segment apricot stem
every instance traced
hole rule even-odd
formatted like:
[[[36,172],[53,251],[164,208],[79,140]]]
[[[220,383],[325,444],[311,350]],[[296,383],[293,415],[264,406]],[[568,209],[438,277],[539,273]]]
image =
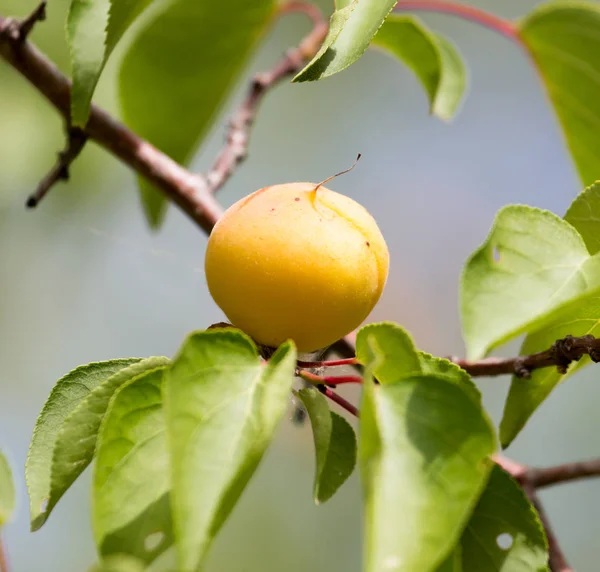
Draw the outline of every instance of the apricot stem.
[[[347,173],[354,169],[361,157],[361,153],[359,153],[352,166],[347,169],[333,175],[327,178],[319,183],[314,187],[313,192],[314,193],[313,197],[316,197],[316,194],[319,188],[330,181],[339,176]]]

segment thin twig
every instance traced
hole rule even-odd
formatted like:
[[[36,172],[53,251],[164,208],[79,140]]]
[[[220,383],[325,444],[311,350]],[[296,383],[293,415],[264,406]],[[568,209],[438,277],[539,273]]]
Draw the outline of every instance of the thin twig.
[[[472,6],[446,0],[401,0],[394,6],[394,11],[426,11],[446,14],[458,17],[478,24],[504,36],[514,41],[520,42],[517,26],[509,20],[506,20],[495,15]]]
[[[289,51],[271,70],[256,75],[253,79],[246,97],[235,113],[230,123],[226,144],[221,151],[207,176],[208,188],[213,193],[219,190],[231,176],[239,165],[247,156],[251,128],[260,105],[268,91],[287,77],[291,77],[301,70],[304,63],[316,54],[328,31],[327,23],[316,6],[302,2],[290,2],[281,6],[279,13],[284,14],[295,12],[300,12],[309,16],[313,22],[313,27],[311,31],[301,42],[298,47]]]
[[[335,392],[331,389],[322,385],[318,386],[318,390],[322,393],[328,398],[332,401],[336,403],[341,407],[354,416],[358,418],[359,417],[359,413],[358,409],[344,398]]]
[[[0,35],[5,35],[13,41],[22,43],[26,41],[35,24],[46,19],[46,9],[47,1],[43,0],[34,10],[30,15],[22,19],[12,18],[7,18],[0,22]]]
[[[26,202],[26,207],[31,208],[35,208],[52,187],[56,183],[60,180],[69,180],[69,168],[72,163],[78,156],[87,142],[87,135],[81,130],[76,128],[68,129],[67,141],[65,149],[58,154],[58,159],[56,163],[46,176],[40,182],[35,192],[30,195]]]
[[[600,477],[600,458],[586,461],[578,461],[545,468],[531,468],[527,471],[527,475],[526,479],[536,488],[542,488],[581,479],[593,477]]]

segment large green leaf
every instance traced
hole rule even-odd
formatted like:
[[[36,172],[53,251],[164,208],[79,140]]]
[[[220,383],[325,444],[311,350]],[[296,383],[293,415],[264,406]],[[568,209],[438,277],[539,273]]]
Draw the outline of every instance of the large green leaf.
[[[51,486],[45,513],[46,519],[55,505],[72,484],[91,462],[95,453],[98,432],[111,398],[117,389],[132,379],[149,370],[165,366],[169,360],[163,357],[153,357],[136,362],[131,365],[120,370],[92,390],[75,408],[64,421],[56,439],[51,466]]]
[[[315,503],[320,504],[332,497],[339,488],[353,472],[356,461],[356,439],[354,431],[350,424],[341,416],[330,411],[326,398],[315,388],[306,388],[297,393],[307,410],[311,423],[314,439],[316,459],[314,490],[314,497]]]
[[[454,44],[442,36],[431,31],[415,17],[390,15],[374,37],[372,45],[384,49],[404,62],[417,76],[427,93],[429,99],[431,113],[444,120],[450,120],[457,112],[467,85],[467,71],[460,54]]]
[[[70,50],[73,84],[71,95],[71,118],[73,126],[84,127],[87,122],[93,94],[106,62],[119,40],[131,24],[153,0],[71,0],[66,27],[67,40]]]
[[[185,342],[168,372],[164,390],[167,419],[167,428],[172,470],[172,507],[180,572],[192,572],[198,569],[212,539],[217,533],[234,506],[261,459],[287,406],[294,375],[296,353],[292,343],[283,344],[265,366],[259,358],[256,347],[248,337],[236,330],[210,330],[192,334]]]
[[[348,4],[344,2],[342,7],[335,11],[331,17],[329,32],[321,48],[312,60],[301,72],[297,74],[293,81],[312,81],[322,79],[341,71],[359,59],[363,54],[395,4],[398,0],[355,0]]]
[[[101,555],[125,553],[149,563],[171,545],[173,540],[169,502],[170,477],[161,389],[165,368],[158,368],[143,373],[123,385],[114,395],[101,425],[97,446],[92,499],[92,520],[95,540]]]
[[[535,62],[561,125],[569,148],[583,183],[587,186],[600,178],[600,140],[597,135],[600,124],[600,59],[596,56],[600,51],[600,6],[597,2],[571,1],[559,1],[542,4],[519,23],[520,36]]]
[[[564,304],[548,315],[545,321],[540,322],[535,332],[527,336],[521,348],[521,354],[526,355],[548,349],[556,341],[569,335],[578,336],[589,335],[600,336],[600,290],[595,290],[586,295]],[[500,439],[503,447],[507,447],[517,435],[537,408],[548,396],[553,389],[569,375],[590,362],[586,355],[578,362],[571,364],[565,376],[555,368],[544,368],[533,371],[530,379],[513,378],[505,406],[500,428]]]
[[[139,357],[129,359],[120,359],[88,364],[77,368],[59,380],[54,387],[36,422],[28,454],[26,469],[26,477],[30,500],[31,528],[34,531],[40,528],[48,518],[47,507],[50,498],[51,480],[51,466],[56,440],[63,423],[67,417],[92,390],[120,370],[138,361]]]
[[[573,299],[600,285],[600,254],[591,257],[582,238],[570,224],[550,212],[526,206],[507,206],[498,213],[491,232],[484,244],[470,257],[463,272],[461,295],[461,311],[468,358],[479,359],[491,349],[524,332],[531,331],[535,323],[567,300]]]
[[[15,509],[16,495],[14,483],[9,463],[5,455],[0,450],[0,528],[10,520]]]
[[[359,456],[365,500],[366,572],[382,572],[392,570],[403,570],[407,572],[427,572],[437,570],[450,556],[487,480],[492,464],[487,458],[495,449],[494,431],[487,417],[470,392],[463,389],[460,384],[432,375],[407,375],[400,370],[398,380],[375,385],[370,378],[370,367],[385,358],[378,350],[379,343],[365,343],[372,348],[372,356],[367,365],[360,424]]]
[[[565,215],[564,219],[577,229],[584,241],[590,254],[596,254],[600,249],[600,183],[595,183],[584,190],[573,202]]]
[[[547,572],[548,546],[542,526],[533,507],[517,483],[504,471],[497,464],[493,470],[486,488],[480,498],[462,537],[462,572]]]
[[[232,0],[225,2],[171,0],[164,4],[137,36],[125,56],[120,70],[120,96],[123,114],[127,123],[133,130],[180,163],[187,163],[210,127],[274,14],[274,0]],[[158,226],[163,219],[167,200],[148,183],[141,181],[142,198],[148,219],[153,226]]]

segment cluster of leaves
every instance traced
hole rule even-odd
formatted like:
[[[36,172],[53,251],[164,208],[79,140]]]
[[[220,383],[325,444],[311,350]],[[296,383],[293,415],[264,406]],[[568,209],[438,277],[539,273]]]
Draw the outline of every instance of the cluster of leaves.
[[[150,0],[72,0],[67,25],[67,34],[73,71],[72,120],[74,126],[85,126],[96,84],[111,53],[135,22],[132,38],[120,66],[119,93],[123,118],[133,130],[181,163],[189,161],[209,129],[247,63],[277,15],[279,6],[275,0],[233,0],[226,4],[203,1],[177,0],[161,3]],[[597,80],[600,64],[596,56],[600,31],[600,6],[594,2],[553,1],[541,6],[516,24],[515,39],[533,60],[542,78],[584,185],[593,183],[600,171],[600,144],[596,135],[600,112]],[[328,77],[351,66],[370,46],[395,56],[415,73],[427,92],[432,113],[446,121],[458,111],[467,84],[467,73],[459,52],[451,41],[425,27],[417,18],[390,12],[402,8],[402,3],[395,0],[338,0],[330,22],[329,33],[319,52],[294,81],[311,81]],[[142,200],[148,220],[155,227],[161,225],[167,204],[165,197],[141,179]]]
[[[138,572],[174,546],[180,572],[199,570],[208,549],[258,465],[288,405],[297,361],[293,344],[285,343],[265,364],[252,341],[236,329],[192,333],[173,360],[161,357],[110,360],[81,366],[57,382],[36,424],[27,463],[32,530],[43,526],[55,504],[93,460],[92,527],[101,562],[97,570]],[[357,356],[365,373],[358,441],[348,421],[330,410],[325,397],[313,387],[295,392],[310,414],[316,453],[315,502],[326,502],[359,464],[364,494],[366,572],[381,572],[398,569],[417,572],[539,571],[547,569],[547,542],[533,507],[513,479],[489,460],[497,446],[496,432],[482,406],[479,392],[466,373],[448,361],[419,352],[403,329],[389,323],[363,327],[357,335]],[[95,87],[111,52],[135,21],[136,30],[120,67],[120,97],[124,119],[132,129],[183,164],[190,159],[278,10],[275,1],[233,0],[226,4],[184,0],[156,3],[151,0],[72,0],[67,29],[73,69],[72,124],[84,127]],[[469,358],[478,358],[516,336],[526,334],[523,353],[538,352],[565,335],[595,334],[600,315],[600,186],[590,186],[574,201],[564,218],[532,207],[508,206],[499,213],[487,241],[468,259],[463,276],[461,312]],[[515,38],[536,63],[582,179],[588,185],[600,170],[600,145],[596,132],[600,116],[598,43],[600,39],[600,6],[590,2],[549,2],[515,24]],[[414,71],[428,93],[432,114],[449,120],[459,108],[467,84],[465,67],[455,45],[414,18],[391,13],[395,0],[338,0],[323,47],[294,81],[319,80],[349,67],[371,46],[393,54]],[[558,382],[587,362],[584,358],[563,375],[551,369],[535,371],[531,380],[512,381],[499,436],[506,447]],[[143,203],[150,222],[156,226],[161,222],[166,204],[161,195],[141,181]],[[0,526],[14,498],[4,460],[0,456]]]
[[[57,382],[36,424],[27,463],[32,530],[40,529],[63,494],[93,460],[92,529],[102,562],[97,570],[141,571],[174,544],[180,572],[199,570],[211,542],[230,513],[263,456],[290,401],[297,356],[292,343],[283,344],[267,362],[262,362],[254,343],[241,332],[232,328],[191,333],[175,358],[120,359],[80,366]],[[418,571],[545,570],[548,555],[545,537],[537,516],[518,485],[488,458],[496,450],[496,434],[481,404],[479,392],[466,373],[451,362],[417,351],[410,337],[397,325],[382,323],[362,327],[357,336],[357,356],[366,369],[358,444],[351,424],[330,409],[326,398],[314,387],[295,392],[308,411],[313,430],[316,458],[314,498],[318,504],[330,499],[355,468],[357,457],[363,483],[365,520],[365,571],[374,572],[397,569]],[[504,534],[507,544],[498,541]]]

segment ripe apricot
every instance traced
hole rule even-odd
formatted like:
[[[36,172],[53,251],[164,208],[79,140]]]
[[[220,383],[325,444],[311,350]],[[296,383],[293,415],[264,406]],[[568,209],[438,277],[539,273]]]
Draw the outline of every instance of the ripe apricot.
[[[360,325],[369,314],[381,296],[388,275],[389,255],[385,241],[374,219],[360,204],[345,196],[313,183],[302,182],[276,185],[261,189],[242,199],[229,208],[215,226],[209,238],[205,261],[206,278],[211,295],[233,325],[244,331],[262,345],[276,347],[288,339],[293,339],[299,352],[311,352],[328,346]]]

